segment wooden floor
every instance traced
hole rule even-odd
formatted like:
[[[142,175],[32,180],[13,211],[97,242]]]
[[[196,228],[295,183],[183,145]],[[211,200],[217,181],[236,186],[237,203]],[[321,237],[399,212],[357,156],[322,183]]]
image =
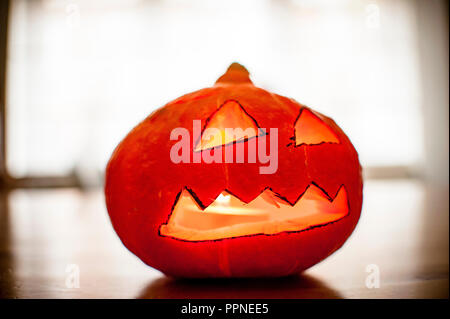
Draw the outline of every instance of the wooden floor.
[[[392,181],[374,180],[365,183],[362,217],[354,233],[341,250],[303,274],[295,277],[266,280],[174,280],[145,265],[122,245],[112,229],[105,208],[102,190],[83,192],[76,189],[37,190],[17,190],[0,196],[0,297],[7,298],[448,298],[448,242],[448,227],[449,223],[448,190],[435,187],[428,187],[416,181],[396,180]],[[380,288],[368,288],[366,284],[373,282],[379,269]],[[76,288],[76,276],[79,270],[79,288]]]

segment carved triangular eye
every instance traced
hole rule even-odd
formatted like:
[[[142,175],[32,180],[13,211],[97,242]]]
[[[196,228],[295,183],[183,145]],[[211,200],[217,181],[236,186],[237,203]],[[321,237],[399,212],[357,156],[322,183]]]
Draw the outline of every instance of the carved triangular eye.
[[[308,109],[302,109],[300,114],[294,125],[295,135],[295,145],[298,146],[303,144],[310,145],[315,145],[323,143],[340,143],[335,133],[316,115]]]
[[[237,142],[241,142],[259,136],[265,135],[265,132],[260,128],[256,122],[236,101],[230,100],[225,103],[214,113],[208,118],[207,123],[202,133],[200,140],[198,141],[194,150],[197,152],[203,150],[211,149],[218,146],[223,146]]]

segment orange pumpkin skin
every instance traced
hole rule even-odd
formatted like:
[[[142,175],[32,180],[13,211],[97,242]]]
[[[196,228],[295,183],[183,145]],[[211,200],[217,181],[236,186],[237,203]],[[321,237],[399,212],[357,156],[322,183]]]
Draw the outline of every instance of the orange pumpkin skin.
[[[293,100],[255,87],[248,78],[248,72],[233,64],[226,74],[220,78],[215,86],[191,93],[170,102],[150,115],[133,129],[115,149],[106,168],[105,194],[107,207],[113,227],[126,247],[144,262],[168,275],[179,277],[264,277],[285,276],[300,272],[319,262],[341,247],[354,229],[359,219],[362,205],[362,175],[357,153],[348,138],[333,120],[316,112],[315,113],[337,136],[339,143],[325,143],[313,145],[288,146],[294,133],[294,124],[302,109],[309,109]],[[287,231],[269,235],[259,234],[214,240],[196,241],[186,241],[160,235],[160,225],[167,223],[177,197],[183,188],[189,187],[206,207],[225,189],[243,201],[250,202],[268,187],[290,202],[295,202],[313,182],[333,198],[343,184],[347,192],[348,214],[340,220],[299,231]],[[275,174],[259,174],[260,163],[210,164],[186,163],[174,164],[169,157],[170,150],[175,141],[170,141],[170,131],[177,127],[184,127],[192,133],[192,120],[202,120],[202,125],[217,108],[228,100],[237,100],[262,128],[278,128],[278,169]],[[224,146],[236,148],[235,144]]]

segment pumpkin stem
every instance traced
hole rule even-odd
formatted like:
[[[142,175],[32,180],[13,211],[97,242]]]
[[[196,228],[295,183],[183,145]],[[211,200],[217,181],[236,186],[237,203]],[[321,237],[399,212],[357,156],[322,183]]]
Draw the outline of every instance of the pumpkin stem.
[[[249,73],[247,69],[245,67],[238,63],[234,62],[229,66],[227,70],[216,82],[216,84],[233,83],[235,84],[240,83],[248,83],[252,84],[252,82],[249,77]]]

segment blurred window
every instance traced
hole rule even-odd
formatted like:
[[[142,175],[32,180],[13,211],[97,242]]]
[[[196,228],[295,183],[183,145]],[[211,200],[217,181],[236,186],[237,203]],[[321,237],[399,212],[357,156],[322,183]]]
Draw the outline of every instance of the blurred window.
[[[363,165],[381,167],[404,166],[409,167],[420,163],[423,145],[420,99],[420,85],[415,14],[412,1],[286,1],[220,1],[58,0],[14,0],[11,5],[9,37],[7,97],[7,165],[12,176],[65,175],[75,171],[97,174],[103,170],[114,147],[130,129],[155,109],[181,95],[213,84],[231,62],[238,61],[248,68],[256,85],[293,98],[333,118],[346,132],[357,148]]]

